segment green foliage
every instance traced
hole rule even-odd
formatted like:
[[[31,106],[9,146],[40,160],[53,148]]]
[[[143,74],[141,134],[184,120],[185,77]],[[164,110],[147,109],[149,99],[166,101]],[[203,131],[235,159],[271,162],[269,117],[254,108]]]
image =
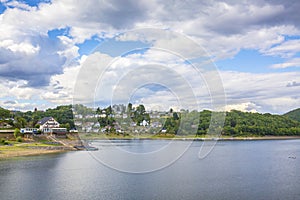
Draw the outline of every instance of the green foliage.
[[[280,136],[291,136],[300,135],[300,122],[292,120],[285,116],[278,115],[264,114],[245,112],[234,110],[226,113],[225,123],[223,128],[218,126],[210,126],[213,125],[218,125],[217,121],[212,121],[212,112],[207,110],[199,112],[195,111],[189,112],[184,112],[180,113],[180,116],[176,116],[174,112],[172,117],[168,117],[164,123],[164,127],[167,131],[167,133],[176,134],[183,134],[181,135],[191,134],[195,133],[194,126],[198,125],[197,132],[196,130],[197,135],[203,135],[207,134],[209,129],[213,133],[218,131],[222,129],[222,135],[235,136],[263,136],[267,135]],[[215,113],[215,115],[223,116],[221,113]]]
[[[18,128],[19,129],[27,126],[27,122],[28,124],[27,120],[29,120],[28,118],[26,121],[26,119],[20,116],[16,116],[18,117],[15,117],[15,122],[14,127]]]
[[[20,136],[24,137],[23,136],[23,135],[20,131],[20,129],[16,128],[14,132],[14,137],[17,138]]]
[[[4,145],[9,145],[9,142],[7,141],[3,138],[0,139],[0,143],[2,143]]]
[[[14,131],[14,137],[17,138],[17,137],[21,136],[21,133],[19,128],[16,128]]]
[[[268,113],[264,114],[257,113],[243,112],[234,110],[226,113],[226,118],[222,135],[241,136],[249,136],[247,135],[259,136],[272,135],[277,136],[296,135],[300,135],[300,123],[296,121],[290,119],[284,116],[278,115],[272,115]]]
[[[3,119],[11,117],[10,116],[10,111],[5,109],[1,107],[0,108],[0,119]]]
[[[18,136],[16,139],[17,142],[23,142],[23,141],[22,137]]]
[[[15,123],[13,124],[15,128],[34,127],[38,128],[37,122],[43,118],[46,117],[50,117],[50,116],[54,118],[61,124],[68,126],[70,126],[70,128],[74,128],[75,127],[73,117],[72,105],[64,105],[62,106],[56,106],[58,107],[52,109],[48,109],[45,111],[38,111],[30,112],[32,111],[22,112],[16,112],[14,116],[15,119]]]
[[[164,129],[165,129],[167,133],[173,134],[177,134],[179,129],[180,123],[180,119],[179,115],[175,112],[174,113],[171,107],[170,112],[171,114],[172,112],[172,117],[168,117],[165,122],[163,128]]]
[[[293,110],[283,115],[293,120],[295,120],[299,122],[300,122],[300,108]]]
[[[135,108],[131,108],[131,112],[130,114],[132,121],[136,122],[138,126],[143,120],[144,120],[148,122],[150,122],[150,117],[148,113],[146,113],[146,109],[145,109],[144,105],[140,105],[138,106],[134,109]]]
[[[65,128],[69,131],[71,127],[69,123],[65,123],[67,124],[60,124],[61,129],[62,128]]]
[[[52,109],[47,109],[45,113],[45,116],[50,116],[57,120],[60,124],[63,124],[71,127],[66,127],[69,128],[73,128],[75,127],[73,117],[72,106],[70,105],[66,105],[68,106],[57,106],[56,108]]]

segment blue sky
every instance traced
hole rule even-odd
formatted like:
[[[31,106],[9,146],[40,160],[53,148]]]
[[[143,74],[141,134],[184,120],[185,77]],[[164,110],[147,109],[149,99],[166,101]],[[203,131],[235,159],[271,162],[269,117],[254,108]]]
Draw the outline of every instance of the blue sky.
[[[131,0],[105,2],[95,0],[74,3],[64,0],[26,1],[0,0],[0,88],[2,92],[0,96],[0,106],[11,109],[22,110],[44,109],[62,104],[71,104],[74,99],[74,88],[78,82],[77,78],[79,73],[84,73],[85,63],[102,68],[101,64],[106,63],[106,73],[113,77],[109,80],[114,80],[114,76],[118,76],[121,82],[122,70],[139,68],[157,63],[191,75],[185,79],[189,82],[196,81],[197,77],[189,69],[188,62],[198,64],[203,61],[203,55],[197,54],[198,49],[191,49],[190,40],[196,43],[208,53],[216,66],[223,85],[227,105],[225,109],[238,109],[243,111],[281,113],[300,107],[300,17],[298,13],[300,3],[281,0],[276,1],[266,0],[242,1],[236,4],[229,0],[204,2],[200,1],[164,1],[156,0],[148,2],[143,0],[138,2]],[[140,91],[144,96],[140,101],[150,102],[149,106],[154,106],[164,103],[167,110],[174,101],[167,96],[165,86],[161,85],[155,92],[146,87]],[[169,31],[185,36],[181,38],[159,38],[154,29]],[[199,95],[200,107],[207,108],[209,102],[202,100],[212,98]],[[173,55],[184,55],[189,62],[174,61]],[[158,47],[171,48],[174,52],[159,52]],[[91,68],[87,74],[87,78],[97,72],[102,72]],[[202,86],[193,88],[202,94],[206,94]],[[161,78],[162,83],[169,77],[165,73]],[[144,28],[150,29],[142,34],[138,30]],[[108,68],[108,60],[113,62],[112,66]],[[173,87],[178,86],[174,80]],[[160,74],[156,76],[158,83]],[[119,85],[111,85],[112,89]],[[132,81],[139,77],[132,77]]]
[[[238,71],[254,73],[260,73],[275,72],[289,70],[289,69],[273,69],[269,66],[271,66],[274,64],[280,63],[284,62],[284,59],[280,57],[262,55],[259,51],[255,50],[247,49],[249,50],[241,50],[232,58],[227,58],[223,60],[216,62],[216,65],[222,70],[227,70]]]

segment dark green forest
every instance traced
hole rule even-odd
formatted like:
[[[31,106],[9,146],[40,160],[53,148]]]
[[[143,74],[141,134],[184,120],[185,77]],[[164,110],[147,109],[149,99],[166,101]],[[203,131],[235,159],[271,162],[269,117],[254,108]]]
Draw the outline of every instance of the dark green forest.
[[[262,114],[258,113],[243,112],[235,110],[229,111],[231,112],[226,112],[226,116],[223,128],[214,125],[210,127],[212,118],[212,111],[205,110],[200,112],[196,112],[196,111],[185,113],[185,122],[181,121],[183,113],[173,113],[173,116],[168,118],[165,122],[164,127],[168,133],[187,135],[192,132],[197,134],[195,135],[204,135],[208,133],[209,127],[212,132],[221,130],[222,135],[227,136],[291,136],[300,135],[300,121],[292,119],[287,116],[283,115]],[[191,128],[197,124],[197,129],[196,131]]]

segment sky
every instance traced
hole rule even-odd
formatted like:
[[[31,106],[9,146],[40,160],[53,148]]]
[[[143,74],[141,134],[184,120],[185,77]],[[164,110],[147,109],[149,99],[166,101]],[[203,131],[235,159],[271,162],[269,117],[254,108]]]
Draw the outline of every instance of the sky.
[[[73,0],[26,0],[22,1],[0,0],[0,106],[11,110],[42,110],[59,105],[81,103],[96,106],[132,102],[136,104],[144,103],[150,109],[186,108],[191,109],[233,109],[252,112],[282,114],[300,107],[300,17],[299,13],[300,5],[299,0],[243,0],[239,1],[227,0],[139,0],[91,0],[87,1]]]

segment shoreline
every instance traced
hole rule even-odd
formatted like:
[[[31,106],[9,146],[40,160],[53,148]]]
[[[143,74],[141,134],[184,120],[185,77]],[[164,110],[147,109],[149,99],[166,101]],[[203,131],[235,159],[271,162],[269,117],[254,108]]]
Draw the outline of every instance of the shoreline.
[[[216,141],[214,140],[221,141],[245,141],[266,140],[291,140],[300,139],[300,136],[267,136],[237,137],[195,137],[189,136],[183,137],[179,136],[175,137],[154,137],[144,136],[136,137],[108,136],[104,136],[102,135],[98,137],[83,137],[82,140],[174,140],[183,141],[187,140],[200,141]]]
[[[55,147],[32,147],[27,147],[9,146],[0,146],[0,161],[14,158],[23,157],[36,156],[48,154],[64,153],[65,152],[74,151],[73,149],[67,148],[63,146]]]
[[[187,141],[252,141],[275,140],[295,140],[300,139],[300,136],[275,136],[253,137],[221,137],[217,138],[217,137],[213,138],[197,137],[144,137],[131,137],[133,138],[119,136],[119,137],[108,136],[102,137],[85,138],[84,140],[91,140],[89,141],[98,140],[164,140]],[[21,157],[36,156],[50,154],[62,153],[66,152],[77,151],[70,147],[62,146],[28,146],[24,147],[20,146],[0,146],[0,161],[15,158]]]

